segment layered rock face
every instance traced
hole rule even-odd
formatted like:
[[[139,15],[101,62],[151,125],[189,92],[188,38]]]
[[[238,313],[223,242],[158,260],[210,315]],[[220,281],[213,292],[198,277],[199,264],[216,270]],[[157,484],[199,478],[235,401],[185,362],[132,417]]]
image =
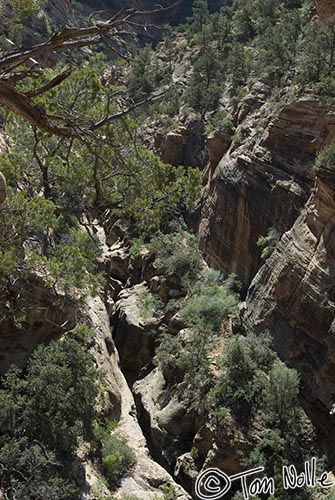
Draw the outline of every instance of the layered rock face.
[[[255,120],[259,119],[259,110],[243,119],[247,122],[241,130],[249,135],[242,146],[236,149],[236,143],[232,145],[220,162],[205,193],[200,226],[200,245],[210,264],[226,273],[236,273],[247,288],[261,264],[259,249],[256,244],[259,236],[267,233],[269,227],[274,226],[281,231],[288,230],[293,224],[307,200],[313,185],[315,156],[317,151],[335,135],[335,117],[329,104],[322,100],[307,96],[294,103],[284,106],[262,133],[253,130]]]
[[[315,2],[319,19],[323,21],[327,21],[333,17],[335,16],[335,5],[333,1],[334,0],[315,0]]]
[[[257,332],[269,332],[279,355],[291,366],[297,368],[302,376],[303,390],[307,410],[321,431],[324,431],[329,455],[334,462],[334,433],[329,431],[334,428],[334,417],[335,399],[334,386],[335,364],[335,218],[335,167],[327,168],[322,166],[317,173],[315,191],[311,197],[304,212],[298,219],[291,230],[284,234],[276,249],[257,274],[248,292],[246,320],[250,328]]]

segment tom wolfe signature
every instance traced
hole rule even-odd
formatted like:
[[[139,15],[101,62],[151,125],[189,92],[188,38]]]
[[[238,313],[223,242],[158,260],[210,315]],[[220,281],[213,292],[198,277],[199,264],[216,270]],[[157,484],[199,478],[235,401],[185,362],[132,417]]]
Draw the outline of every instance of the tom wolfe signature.
[[[201,500],[218,500],[223,498],[225,494],[229,492],[233,482],[239,480],[244,499],[247,500],[260,494],[275,495],[275,482],[273,478],[265,476],[261,477],[257,477],[260,473],[264,472],[264,467],[257,467],[234,475],[229,476],[217,468],[209,468],[202,472],[196,479],[195,490],[196,496]],[[294,465],[283,466],[282,471],[282,485],[285,490],[293,490],[306,487],[313,488],[319,487],[324,488],[331,488],[335,486],[335,482],[331,482],[328,477],[328,473],[324,472],[317,476],[316,467],[316,459],[314,458],[310,461],[304,463],[304,471],[298,473]]]

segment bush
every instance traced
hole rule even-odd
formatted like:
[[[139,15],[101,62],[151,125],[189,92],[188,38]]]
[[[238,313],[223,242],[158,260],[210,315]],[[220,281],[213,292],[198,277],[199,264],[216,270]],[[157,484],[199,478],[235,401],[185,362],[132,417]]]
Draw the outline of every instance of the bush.
[[[181,317],[188,326],[194,326],[203,330],[211,334],[216,334],[220,333],[220,327],[222,322],[229,314],[233,313],[238,302],[237,297],[224,287],[217,285],[213,285],[211,286],[205,286],[201,287],[198,294],[194,294],[187,302],[186,306],[181,310]]]
[[[335,98],[335,72],[333,71],[330,76],[328,75],[323,75],[320,77],[320,81],[314,84],[312,88],[317,94],[330,97]]]
[[[264,261],[265,260],[272,254],[281,236],[281,234],[277,228],[273,227],[271,227],[265,236],[260,236],[257,241],[257,247],[258,245],[261,249],[261,257]]]
[[[145,319],[152,318],[155,314],[155,312],[159,306],[159,299],[148,290],[144,289],[137,297],[137,302],[140,312],[141,316]]]
[[[179,278],[185,290],[197,279],[203,266],[202,258],[197,244],[197,240],[195,236],[191,235],[184,231],[179,231],[175,233],[167,234],[160,233],[150,241],[148,248],[156,257],[158,265],[163,268],[167,277],[175,276]]]
[[[255,383],[255,377],[257,369],[257,365],[251,354],[251,349],[244,337],[237,337],[230,341],[226,348],[225,354],[221,360],[220,365],[224,370],[212,392],[216,407],[222,407],[230,409],[242,419],[248,422],[253,410],[253,405],[257,389]]]
[[[242,457],[242,464],[247,467],[264,465],[267,476],[273,477],[280,482],[280,477],[282,465],[289,463],[295,464],[299,470],[302,464],[313,455],[313,429],[300,406],[298,401],[300,380],[296,371],[285,366],[271,349],[269,338],[262,336],[247,335],[234,338],[228,343],[220,364],[222,372],[210,393],[212,421],[219,429],[223,424],[230,411],[234,417],[249,428],[248,434],[252,451]],[[287,498],[281,490],[277,498]],[[293,497],[302,498],[310,498],[307,496],[298,497],[299,492]],[[250,430],[257,429],[256,434]]]
[[[95,401],[97,394],[97,374],[93,358],[87,351],[86,339],[91,332],[85,326],[80,326],[72,334],[68,334],[63,341],[53,342],[46,346],[42,345],[37,348],[30,359],[27,368],[23,371],[13,367],[0,379],[0,462],[3,467],[1,485],[9,498],[32,499],[38,498],[42,495],[44,500],[65,500],[69,498],[78,498],[78,493],[70,480],[69,460],[77,448],[79,441],[92,438],[95,413]]]
[[[325,167],[335,166],[335,141],[334,141],[326,147],[319,152],[316,162],[317,166],[327,166]]]
[[[102,462],[105,475],[109,482],[113,484],[118,483],[123,476],[127,474],[136,463],[136,456],[133,450],[128,445],[125,440],[113,434],[107,435],[105,434],[102,445]]]
[[[217,130],[228,134],[233,135],[235,131],[235,126],[234,128],[232,117],[230,114],[226,114],[218,111],[209,119],[209,123],[207,124],[205,129],[207,134],[208,134],[214,130]]]
[[[97,374],[93,357],[87,350],[84,337],[88,332],[87,327],[78,327],[74,334],[70,334],[61,342],[52,342],[47,346],[38,346],[28,363],[24,396],[27,400],[24,406],[23,415],[26,431],[32,439],[41,440],[48,447],[60,453],[72,454],[78,445],[78,437],[92,438],[92,428],[95,417],[95,411],[94,407],[97,394]]]

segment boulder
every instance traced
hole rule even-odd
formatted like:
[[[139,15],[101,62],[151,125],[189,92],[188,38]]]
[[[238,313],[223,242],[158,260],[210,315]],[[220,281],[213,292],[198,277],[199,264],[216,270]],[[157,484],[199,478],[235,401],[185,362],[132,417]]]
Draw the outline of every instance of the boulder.
[[[147,364],[151,362],[155,352],[156,339],[158,323],[158,319],[151,317],[146,317],[141,307],[141,298],[142,294],[149,293],[148,289],[143,283],[120,292],[119,299],[115,305],[111,320],[114,327],[114,340],[120,356],[120,361],[122,369],[127,375],[130,382],[138,377],[139,373]]]

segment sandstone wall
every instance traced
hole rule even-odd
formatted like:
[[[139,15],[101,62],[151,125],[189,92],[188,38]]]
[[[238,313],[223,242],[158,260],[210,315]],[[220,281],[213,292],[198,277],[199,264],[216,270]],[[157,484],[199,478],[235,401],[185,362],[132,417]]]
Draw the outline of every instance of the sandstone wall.
[[[335,460],[334,446],[335,442],[334,432],[335,394],[334,384],[335,370],[335,182],[335,167],[328,168],[324,167],[318,170],[315,191],[311,197],[304,212],[298,219],[291,230],[285,233],[271,257],[267,260],[254,279],[248,292],[246,320],[249,328],[258,333],[267,332],[271,335],[275,347],[281,358],[291,366],[298,369],[302,377],[302,385],[306,408],[325,437],[329,455]]]
[[[335,136],[335,116],[331,106],[324,101],[308,96],[283,107],[264,130],[245,139],[243,145],[237,148],[232,145],[219,164],[204,195],[200,227],[200,245],[210,264],[228,274],[235,272],[247,287],[261,265],[260,250],[257,246],[258,237],[265,234],[272,225],[283,231],[291,228],[310,194],[315,174],[314,169],[315,157],[318,150]],[[256,115],[255,122],[251,118],[248,124],[252,128],[260,116]]]

